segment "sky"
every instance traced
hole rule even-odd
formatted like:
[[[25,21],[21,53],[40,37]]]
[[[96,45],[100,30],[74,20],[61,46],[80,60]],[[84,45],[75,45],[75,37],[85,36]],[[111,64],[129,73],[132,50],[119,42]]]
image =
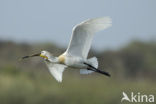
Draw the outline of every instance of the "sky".
[[[112,27],[106,30],[97,33],[94,38],[92,46],[94,48],[102,50],[107,49],[113,49],[118,48],[124,46],[130,42],[130,41],[138,39],[139,40],[151,40],[156,39],[156,0],[0,0],[0,39],[7,40],[13,40],[17,42],[51,42],[63,47],[68,45],[70,39],[73,26],[89,18],[101,17],[108,16],[112,18]]]

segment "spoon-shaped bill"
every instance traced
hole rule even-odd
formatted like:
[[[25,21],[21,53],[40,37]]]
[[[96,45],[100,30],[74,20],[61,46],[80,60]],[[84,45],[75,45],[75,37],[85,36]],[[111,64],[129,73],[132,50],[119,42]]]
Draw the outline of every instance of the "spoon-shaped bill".
[[[30,56],[25,56],[20,59],[23,59],[32,57],[39,56],[40,56],[40,53],[36,54],[34,54]]]

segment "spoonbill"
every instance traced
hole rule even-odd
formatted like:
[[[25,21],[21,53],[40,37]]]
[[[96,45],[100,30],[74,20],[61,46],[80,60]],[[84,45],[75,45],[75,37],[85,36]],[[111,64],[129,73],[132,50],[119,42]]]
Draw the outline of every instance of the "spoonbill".
[[[78,24],[73,28],[72,33],[71,39],[69,44],[68,47],[65,52],[57,57],[53,56],[50,52],[44,50],[37,54],[36,54],[29,56],[25,56],[21,58],[23,59],[31,57],[39,56],[43,58],[45,62],[48,67],[50,72],[53,76],[58,82],[62,82],[62,75],[64,70],[68,67],[78,69],[80,69],[80,74],[88,74],[94,72],[100,73],[107,76],[109,76],[111,75],[107,72],[98,69],[98,62],[96,57],[89,58],[89,59],[87,58],[88,54],[94,34],[99,31],[109,28],[112,24],[111,18],[109,17],[100,17],[102,18],[97,18],[89,19]]]

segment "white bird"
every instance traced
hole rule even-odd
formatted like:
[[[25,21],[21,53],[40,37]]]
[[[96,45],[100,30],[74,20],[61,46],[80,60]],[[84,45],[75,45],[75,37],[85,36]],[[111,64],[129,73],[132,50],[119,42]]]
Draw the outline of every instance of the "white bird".
[[[67,49],[64,53],[57,57],[54,57],[50,52],[46,51],[41,51],[41,53],[29,56],[22,57],[25,58],[37,56],[44,58],[45,62],[47,65],[50,71],[50,72],[53,76],[58,82],[62,82],[62,74],[64,70],[68,67],[79,69],[81,74],[88,74],[93,72],[97,72],[105,75],[110,76],[110,74],[101,70],[98,69],[98,62],[96,57],[91,58],[87,59],[88,53],[90,49],[91,44],[94,34],[99,31],[108,28],[112,25],[112,22],[110,17],[101,17],[103,18],[99,18],[89,19],[77,25],[73,28],[71,39],[69,45]]]

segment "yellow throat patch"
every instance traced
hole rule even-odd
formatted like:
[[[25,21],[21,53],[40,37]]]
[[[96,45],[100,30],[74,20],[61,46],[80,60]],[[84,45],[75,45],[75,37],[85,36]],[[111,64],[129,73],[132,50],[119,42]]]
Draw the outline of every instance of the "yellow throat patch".
[[[64,55],[60,55],[58,58],[59,62],[61,63],[65,63],[65,56]]]
[[[42,57],[46,59],[48,59],[48,57],[40,54],[40,57]]]

